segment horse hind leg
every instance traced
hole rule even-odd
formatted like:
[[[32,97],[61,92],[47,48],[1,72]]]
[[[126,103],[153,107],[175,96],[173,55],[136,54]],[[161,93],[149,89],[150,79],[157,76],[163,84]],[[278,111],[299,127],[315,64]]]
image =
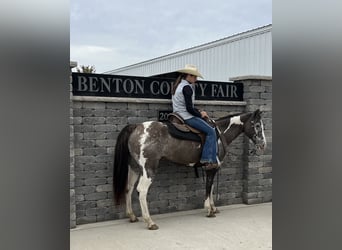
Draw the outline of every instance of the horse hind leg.
[[[134,213],[132,207],[132,193],[134,189],[134,186],[138,178],[138,174],[131,169],[131,167],[129,167],[128,178],[128,182],[126,196],[126,213],[130,220],[130,222],[137,222],[138,220],[138,219]]]
[[[153,230],[155,230],[159,228],[153,221],[149,213],[147,202],[147,196],[148,190],[150,186],[152,183],[152,179],[151,177],[147,177],[147,175],[146,171],[143,171],[143,175],[140,177],[139,182],[137,188],[138,193],[139,191],[139,199],[143,217],[148,226],[148,229]]]

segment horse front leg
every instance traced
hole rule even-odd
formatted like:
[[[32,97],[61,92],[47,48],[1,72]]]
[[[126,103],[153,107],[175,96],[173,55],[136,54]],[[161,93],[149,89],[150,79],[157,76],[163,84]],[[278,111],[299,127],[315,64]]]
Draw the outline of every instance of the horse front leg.
[[[207,217],[216,217],[215,215],[218,211],[214,204],[213,197],[213,183],[215,175],[217,171],[217,169],[211,169],[206,171],[206,198],[204,204],[205,209],[207,209]]]
[[[130,222],[137,222],[138,220],[138,219],[134,213],[132,207],[132,194],[134,187],[135,184],[138,178],[138,174],[136,173],[129,167],[128,178],[128,182],[126,196],[126,213],[129,218],[130,218]]]
[[[211,209],[212,210],[214,214],[219,213],[220,213],[220,212],[217,207],[216,208],[214,204],[213,193],[214,185],[212,185],[211,188],[210,196],[209,197]]]
[[[147,177],[147,175],[145,171],[144,171],[143,175],[140,177],[139,182],[137,188],[138,193],[139,191],[139,199],[143,217],[148,226],[148,229],[153,230],[155,230],[159,228],[152,220],[152,219],[149,213],[147,202],[147,196],[148,190],[150,186],[152,183],[152,178]]]

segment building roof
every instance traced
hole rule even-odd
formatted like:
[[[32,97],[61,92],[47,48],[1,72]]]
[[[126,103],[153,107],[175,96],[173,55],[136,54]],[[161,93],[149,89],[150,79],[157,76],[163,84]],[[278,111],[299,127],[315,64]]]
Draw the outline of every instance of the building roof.
[[[249,43],[254,43],[254,45],[242,45],[244,46],[248,46],[251,51],[251,55],[241,55],[245,52],[238,48],[233,48],[234,51],[223,53],[226,58],[222,60],[226,65],[231,64],[227,61],[235,60],[237,63],[243,57],[247,57],[244,59],[258,64],[267,64],[267,70],[263,69],[259,72],[254,70],[247,71],[237,70],[245,73],[239,75],[238,71],[232,74],[228,74],[226,80],[231,77],[236,77],[242,75],[271,75],[271,68],[270,64],[272,56],[271,55],[271,44],[270,44],[272,24],[263,26],[220,39],[192,47],[168,54],[144,61],[134,64],[112,70],[104,73],[111,74],[125,74],[147,76],[156,75],[160,75],[177,70],[184,66],[184,62],[197,65],[201,69],[208,72],[210,71],[210,66],[205,63],[200,57],[203,57],[203,51],[212,50],[212,56],[217,59],[222,56],[222,52],[214,52],[213,49],[219,47],[226,46],[237,43],[242,40],[252,39]],[[263,37],[260,39],[255,41],[251,38],[258,36],[261,36],[266,33],[270,33],[268,37]],[[263,54],[262,58],[257,58],[253,62],[253,54]],[[260,44],[262,48],[254,48],[256,43]],[[259,41],[266,42],[266,44],[261,44]],[[263,50],[266,48],[267,52],[259,50]],[[182,57],[182,60],[178,59]],[[242,65],[247,63],[241,63]],[[233,57],[228,59],[228,57]]]

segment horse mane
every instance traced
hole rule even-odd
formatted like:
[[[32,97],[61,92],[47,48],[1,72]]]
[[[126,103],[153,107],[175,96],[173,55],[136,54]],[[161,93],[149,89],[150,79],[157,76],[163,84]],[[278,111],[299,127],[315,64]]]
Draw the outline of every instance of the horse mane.
[[[222,117],[219,118],[214,121],[220,121],[225,120],[232,117],[237,116],[244,114],[246,113],[239,112],[241,113],[236,113],[232,114]]]

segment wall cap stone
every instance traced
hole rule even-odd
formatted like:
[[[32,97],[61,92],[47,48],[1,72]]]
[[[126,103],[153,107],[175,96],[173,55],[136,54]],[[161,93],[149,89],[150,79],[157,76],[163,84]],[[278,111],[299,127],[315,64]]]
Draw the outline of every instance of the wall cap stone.
[[[228,79],[231,81],[248,80],[270,80],[270,81],[272,80],[272,76],[268,76],[256,75],[244,75],[246,76],[242,76],[232,77]]]
[[[154,103],[171,104],[171,100],[169,99],[160,99],[138,98],[133,98],[111,97],[102,97],[82,96],[72,96],[72,100],[75,101],[79,101],[100,102],[113,102],[122,103],[120,102],[129,103]],[[197,100],[196,99],[195,104],[204,105],[214,105],[235,106],[246,106],[248,102],[242,101],[219,101],[201,100]]]

